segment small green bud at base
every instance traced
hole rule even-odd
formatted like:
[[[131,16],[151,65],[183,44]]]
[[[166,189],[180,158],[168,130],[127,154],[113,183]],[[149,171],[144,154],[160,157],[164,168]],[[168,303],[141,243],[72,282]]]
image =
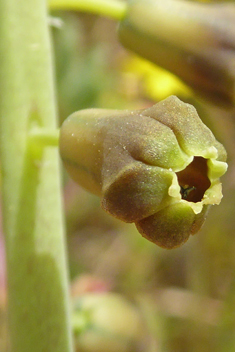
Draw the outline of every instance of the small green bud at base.
[[[74,309],[72,318],[76,349],[80,352],[133,352],[139,350],[138,347],[144,341],[145,327],[141,313],[137,306],[120,295],[114,293],[108,292],[106,293],[88,293],[76,298],[74,301]]]
[[[184,243],[190,235],[198,231],[204,222],[207,211],[210,205],[219,204],[222,197],[222,188],[219,178],[227,171],[225,148],[216,140],[212,133],[201,121],[194,107],[184,103],[174,96],[172,96],[147,109],[135,111],[126,111],[95,109],[82,110],[69,116],[62,126],[60,136],[60,153],[65,167],[72,178],[83,187],[100,197],[103,209],[117,218],[126,222],[134,222],[142,235],[164,248],[174,248]]]

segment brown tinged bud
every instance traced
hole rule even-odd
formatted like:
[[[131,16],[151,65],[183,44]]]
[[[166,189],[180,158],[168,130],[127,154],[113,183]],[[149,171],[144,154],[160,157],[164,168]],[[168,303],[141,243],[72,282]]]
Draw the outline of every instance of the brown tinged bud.
[[[209,205],[219,204],[222,197],[221,183],[219,179],[227,170],[226,153],[223,147],[215,138],[212,133],[202,122],[193,106],[183,103],[176,96],[172,96],[147,109],[136,111],[126,111],[95,109],[82,110],[69,116],[62,126],[60,137],[60,152],[65,166],[71,177],[82,186],[91,192],[101,197],[103,209],[112,215],[126,222],[134,222],[142,235],[162,247],[167,248],[177,247],[186,241],[190,235],[196,233],[203,224]]]
[[[203,97],[217,103],[222,103],[226,106],[234,105],[235,101],[235,3],[203,3],[181,0],[129,0],[127,12],[119,27],[119,37],[122,44],[127,48],[145,58],[177,75]]]

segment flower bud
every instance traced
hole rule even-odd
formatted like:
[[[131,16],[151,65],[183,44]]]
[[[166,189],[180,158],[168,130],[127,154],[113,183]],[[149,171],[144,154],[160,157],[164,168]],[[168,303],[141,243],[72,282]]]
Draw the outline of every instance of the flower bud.
[[[80,352],[133,352],[139,350],[140,345],[144,339],[145,329],[140,312],[136,306],[120,295],[115,293],[91,294],[91,293],[79,297],[74,300],[74,309],[72,319],[75,337],[75,342],[76,350]]]
[[[176,96],[172,96],[147,109],[136,111],[126,111],[95,109],[82,110],[73,114],[66,119],[61,128],[60,139],[60,153],[67,171],[76,182],[91,192],[101,197],[102,201],[102,207],[110,214],[126,222],[134,222],[142,235],[157,244],[165,248],[174,248],[185,242],[190,235],[198,231],[202,225],[209,205],[214,204],[219,204],[222,197],[221,183],[219,179],[227,170],[226,153],[223,147],[215,138],[212,133],[202,122],[193,106],[183,103]]]
[[[179,0],[130,0],[125,18],[121,22],[119,28],[119,37],[122,44],[127,48],[145,58],[177,75],[203,97],[218,103],[222,103],[229,107],[235,103],[235,3],[218,3],[210,4]]]

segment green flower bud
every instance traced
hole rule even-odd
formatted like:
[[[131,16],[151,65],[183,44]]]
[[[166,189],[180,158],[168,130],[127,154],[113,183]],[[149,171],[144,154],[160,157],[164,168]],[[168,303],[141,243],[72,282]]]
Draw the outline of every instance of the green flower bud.
[[[159,245],[166,248],[174,248],[185,242],[190,235],[198,231],[202,225],[209,205],[220,203],[222,196],[221,184],[219,179],[227,170],[226,153],[223,147],[215,138],[212,133],[202,122],[193,106],[183,103],[176,96],[172,96],[145,110],[133,111],[126,111],[95,109],[82,110],[69,116],[62,126],[60,137],[60,151],[65,167],[74,180],[89,191],[101,197],[102,201],[102,207],[110,214],[126,222],[135,222],[140,233],[145,237]]]
[[[196,91],[204,97],[223,104],[230,105],[235,103],[235,3],[202,3],[180,0],[129,0],[127,14],[120,24],[119,29],[120,42],[127,48],[158,65],[176,74]]]
[[[74,302],[74,309],[72,319],[75,338],[75,346],[79,352],[132,352],[137,351],[139,345],[144,334],[144,326],[141,315],[136,306],[127,300],[119,294],[111,293],[96,294],[88,294],[78,297]]]

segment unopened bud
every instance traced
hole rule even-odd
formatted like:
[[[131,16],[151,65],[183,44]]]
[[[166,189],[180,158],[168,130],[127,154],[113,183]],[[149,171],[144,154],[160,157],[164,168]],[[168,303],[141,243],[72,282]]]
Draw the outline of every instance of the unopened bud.
[[[226,154],[223,146],[216,140],[212,133],[201,121],[194,107],[184,103],[173,95],[163,101],[145,110],[133,111],[127,111],[95,109],[82,110],[71,115],[62,125],[60,139],[60,151],[65,167],[74,180],[89,191],[101,197],[103,208],[112,215],[126,222],[134,222],[142,235],[160,246],[167,248],[174,248],[185,242],[190,235],[198,231],[202,225],[209,205],[220,203],[222,196],[222,190],[219,178],[227,171]]]
[[[80,352],[135,352],[139,351],[139,346],[143,342],[146,331],[140,311],[134,304],[118,294],[112,293],[105,293],[101,294],[91,293],[79,297],[74,300],[74,307],[72,319],[75,338],[75,342],[76,350]]]

